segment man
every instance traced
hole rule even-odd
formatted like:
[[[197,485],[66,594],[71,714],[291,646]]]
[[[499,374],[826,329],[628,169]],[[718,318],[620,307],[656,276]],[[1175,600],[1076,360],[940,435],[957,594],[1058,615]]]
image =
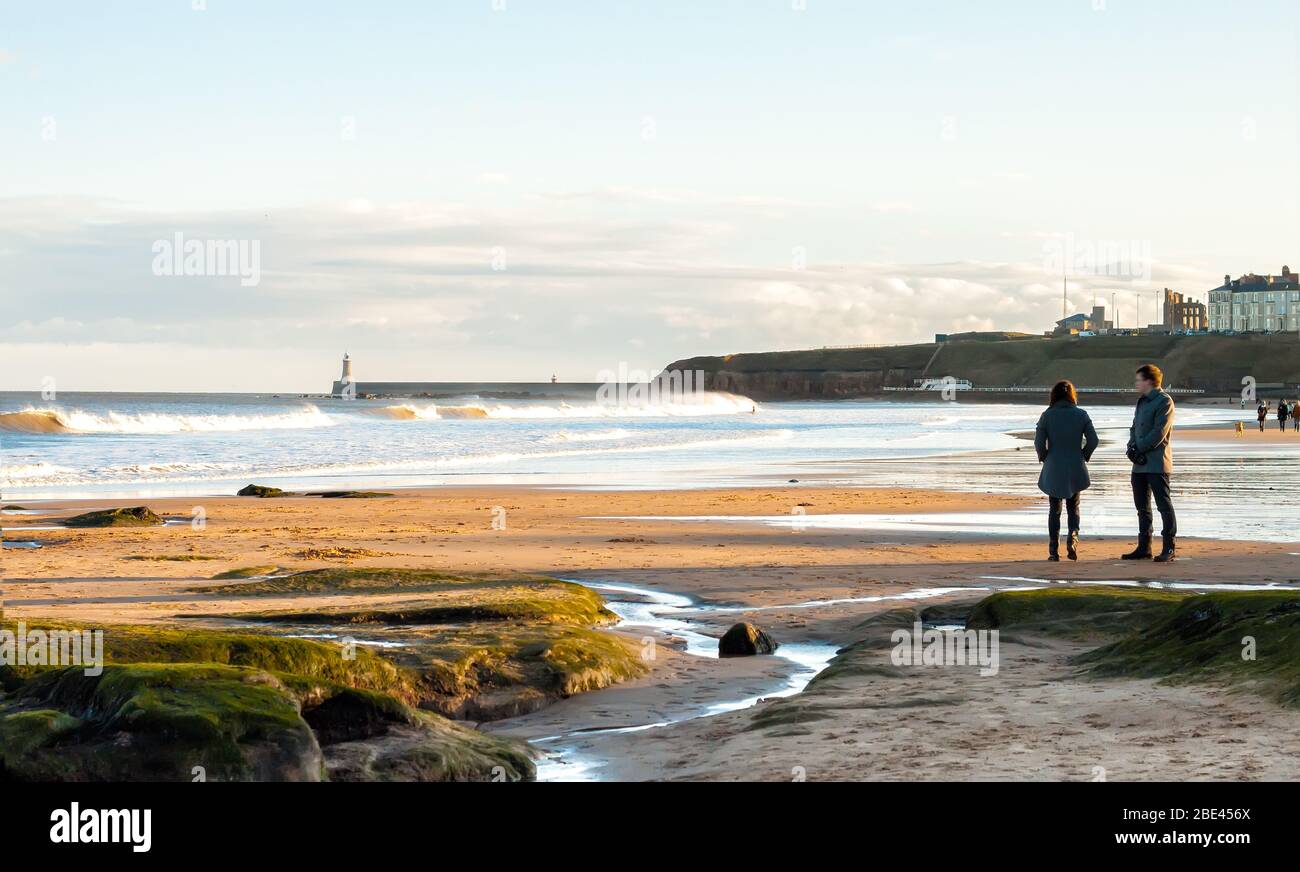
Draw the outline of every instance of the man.
[[[1285,399],[1279,402],[1277,417],[1280,431],[1285,432],[1286,428],[1286,422],[1288,417],[1291,413],[1291,409]]]
[[[1176,519],[1170,491],[1170,477],[1172,470],[1172,452],[1170,443],[1174,421],[1174,404],[1171,397],[1162,389],[1163,373],[1155,364],[1145,364],[1135,371],[1135,388],[1139,394],[1126,455],[1132,463],[1131,484],[1139,522],[1139,538],[1135,550],[1121,556],[1127,560],[1148,559],[1152,557],[1151,545],[1152,523],[1151,499],[1153,495],[1162,520],[1162,551],[1154,558],[1158,563],[1175,560],[1176,536]]]

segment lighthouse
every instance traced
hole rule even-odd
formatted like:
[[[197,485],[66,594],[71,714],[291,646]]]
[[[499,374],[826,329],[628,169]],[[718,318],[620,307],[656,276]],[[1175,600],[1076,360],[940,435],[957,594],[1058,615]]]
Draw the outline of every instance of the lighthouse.
[[[349,354],[345,353],[342,362],[342,370],[340,379],[334,382],[330,395],[336,398],[353,399],[356,395],[356,388],[352,371],[352,361]]]

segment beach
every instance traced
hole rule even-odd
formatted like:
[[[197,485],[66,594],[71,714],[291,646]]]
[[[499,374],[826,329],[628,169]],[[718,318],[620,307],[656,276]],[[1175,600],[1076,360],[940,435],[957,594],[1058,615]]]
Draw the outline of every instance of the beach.
[[[1008,641],[997,677],[960,670],[917,671],[894,677],[866,672],[803,690],[841,648],[862,640],[864,621],[899,607],[971,603],[1000,590],[1089,583],[1277,586],[1300,585],[1300,541],[1266,546],[1289,560],[1260,559],[1261,543],[1186,537],[1175,564],[1120,563],[1129,538],[1085,536],[1080,562],[1046,563],[1042,536],[973,528],[968,519],[989,516],[1041,519],[1041,502],[1030,496],[905,488],[813,486],[788,483],[763,487],[628,491],[505,486],[403,490],[367,499],[211,497],[146,501],[169,525],[144,528],[46,529],[72,513],[123,505],[121,500],[45,502],[6,514],[6,540],[38,541],[40,549],[5,549],[4,617],[84,625],[213,625],[243,608],[295,610],[312,603],[292,593],[272,597],[206,593],[215,574],[262,564],[273,575],[329,567],[537,573],[590,585],[614,606],[630,604],[627,618],[606,631],[653,652],[644,675],[481,726],[484,731],[529,740],[540,754],[539,778],[784,780],[799,779],[1094,779],[1097,765],[1117,779],[1291,778],[1297,776],[1293,710],[1241,692],[1130,679],[1099,681],[1075,677],[1068,661],[1086,642]],[[721,659],[701,650],[739,620],[754,621],[782,644],[777,656]],[[779,696],[823,710],[803,726],[774,730],[753,727]],[[339,594],[330,605],[374,604],[375,597]],[[853,518],[853,523],[818,525],[818,518]]]

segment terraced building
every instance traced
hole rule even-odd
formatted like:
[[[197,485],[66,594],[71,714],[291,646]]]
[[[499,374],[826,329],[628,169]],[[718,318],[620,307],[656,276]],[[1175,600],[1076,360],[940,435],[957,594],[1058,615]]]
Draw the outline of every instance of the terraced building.
[[[1225,274],[1223,285],[1208,292],[1209,326],[1210,331],[1265,332],[1300,331],[1300,277],[1284,265],[1280,276],[1249,274],[1234,280]]]

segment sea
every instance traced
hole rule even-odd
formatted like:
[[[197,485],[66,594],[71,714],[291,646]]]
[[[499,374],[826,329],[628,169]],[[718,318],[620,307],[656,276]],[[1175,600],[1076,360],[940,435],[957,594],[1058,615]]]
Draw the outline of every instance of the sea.
[[[41,500],[227,495],[252,482],[291,490],[496,485],[523,485],[609,489],[816,484],[925,487],[977,492],[1037,495],[1037,462],[1025,432],[1032,431],[1043,405],[910,401],[759,402],[727,393],[701,393],[682,401],[606,402],[598,395],[494,398],[469,388],[462,395],[423,399],[359,399],[261,394],[61,393],[53,400],[34,393],[0,392],[0,499],[9,504]],[[1175,443],[1176,491],[1186,515],[1183,533],[1282,542],[1300,540],[1300,439],[1293,444]],[[1092,464],[1094,487],[1085,497],[1085,516],[1095,529],[1117,533],[1133,527],[1124,446],[1132,409],[1122,404],[1089,409],[1104,441]],[[1180,427],[1250,419],[1253,410],[1185,403],[1177,411]],[[800,524],[829,524],[810,515]],[[1037,513],[1024,524],[1041,527]]]

